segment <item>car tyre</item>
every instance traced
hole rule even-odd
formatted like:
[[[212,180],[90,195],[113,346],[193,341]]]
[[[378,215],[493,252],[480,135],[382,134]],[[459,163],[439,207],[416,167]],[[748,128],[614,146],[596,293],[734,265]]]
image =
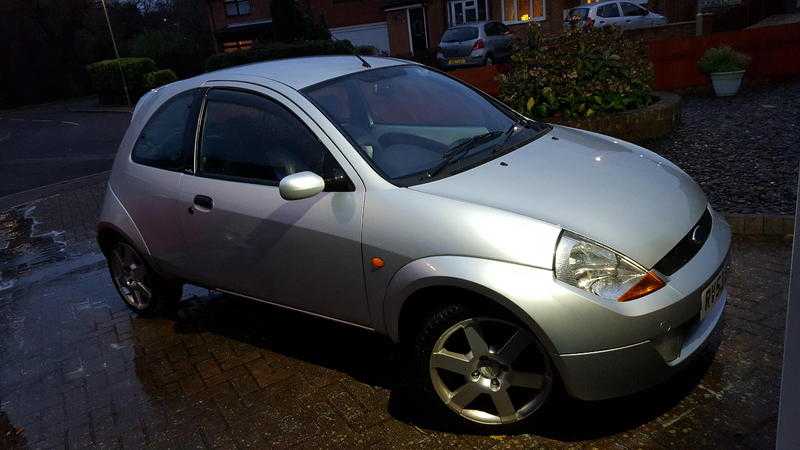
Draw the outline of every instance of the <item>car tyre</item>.
[[[182,296],[183,284],[174,280],[168,280],[158,275],[148,264],[141,254],[132,246],[126,242],[120,240],[113,243],[108,250],[106,255],[110,272],[115,288],[126,305],[133,311],[140,315],[150,317],[160,315],[167,315],[173,312]]]
[[[491,66],[495,64],[494,57],[493,59],[492,55],[487,55],[485,59],[485,65],[487,66]]]
[[[510,431],[530,424],[548,402],[554,390],[556,374],[548,355],[528,327],[505,315],[480,311],[461,304],[450,304],[437,309],[426,318],[420,327],[412,346],[412,379],[422,402],[430,406],[427,410],[458,425],[469,429],[480,430],[490,426],[492,431]]]

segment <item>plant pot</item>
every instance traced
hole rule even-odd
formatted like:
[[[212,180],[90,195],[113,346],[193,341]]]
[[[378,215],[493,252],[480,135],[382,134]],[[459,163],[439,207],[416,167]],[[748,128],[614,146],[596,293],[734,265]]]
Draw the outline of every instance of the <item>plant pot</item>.
[[[711,73],[710,76],[712,80],[712,84],[715,92],[718,97],[731,96],[735,95],[739,90],[745,71],[741,70],[739,71],[721,72]]]

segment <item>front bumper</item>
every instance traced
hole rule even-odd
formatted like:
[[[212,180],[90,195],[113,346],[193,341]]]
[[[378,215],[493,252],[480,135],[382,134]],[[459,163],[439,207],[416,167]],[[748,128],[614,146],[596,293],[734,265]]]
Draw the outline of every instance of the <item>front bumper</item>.
[[[720,324],[728,297],[726,289],[700,322],[700,300],[704,289],[729,263],[730,229],[722,216],[712,211],[712,232],[704,246],[693,259],[667,279],[667,287],[653,294],[624,304],[612,305],[617,309],[609,314],[600,314],[593,306],[586,306],[584,314],[586,327],[590,322],[598,341],[616,345],[593,346],[587,342],[585,333],[582,343],[557,337],[552,344],[561,351],[555,359],[566,389],[572,396],[585,400],[598,400],[631,394],[663,382],[676,372],[687,366]],[[627,343],[623,333],[628,333]],[[581,352],[581,347],[591,347]],[[601,320],[599,327],[595,320]]]

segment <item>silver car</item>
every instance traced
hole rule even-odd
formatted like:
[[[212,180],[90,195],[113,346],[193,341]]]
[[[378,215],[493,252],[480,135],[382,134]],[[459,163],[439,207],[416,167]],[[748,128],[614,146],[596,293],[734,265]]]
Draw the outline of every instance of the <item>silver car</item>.
[[[512,53],[513,35],[506,25],[495,21],[466,24],[449,29],[443,34],[436,53],[437,62],[440,68],[447,69],[474,66],[492,65],[496,62],[508,59]]]
[[[667,23],[667,18],[631,1],[610,0],[577,7],[570,10],[565,19],[565,28],[586,26],[599,28],[613,26],[623,29],[632,29],[645,28],[663,25]]]
[[[731,232],[723,217],[711,207],[698,185],[675,165],[644,148],[603,135],[532,121],[475,89],[424,66],[389,58],[333,56],[267,62],[215,72],[163,86],[139,100],[115,160],[98,227],[98,241],[108,260],[113,282],[128,307],[146,316],[175,308],[185,282],[370,330],[401,343],[420,399],[450,418],[486,425],[510,425],[531,418],[559,388],[580,399],[595,400],[629,394],[659,383],[687,364],[719,323],[727,300],[725,282]]]

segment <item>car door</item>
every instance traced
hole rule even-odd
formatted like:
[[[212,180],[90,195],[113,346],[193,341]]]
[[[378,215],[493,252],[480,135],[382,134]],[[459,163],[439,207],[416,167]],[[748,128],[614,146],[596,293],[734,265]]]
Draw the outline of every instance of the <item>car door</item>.
[[[182,219],[187,251],[187,266],[196,282],[211,287],[357,324],[369,324],[364,286],[361,247],[361,223],[364,198],[363,185],[347,162],[334,145],[312,120],[292,103],[276,92],[266,89],[254,91],[245,84],[212,85],[205,95],[198,133],[193,174],[184,176],[180,187],[184,213]],[[280,197],[278,183],[285,175],[310,170],[326,179],[326,191],[307,199],[288,201]]]
[[[624,29],[630,29],[643,28],[649,26],[646,18],[648,11],[634,4],[627,2],[620,2],[620,6],[624,19]]]
[[[617,3],[612,2],[598,6],[597,11],[596,24],[598,27],[611,26],[623,27],[624,19],[621,14]]]

